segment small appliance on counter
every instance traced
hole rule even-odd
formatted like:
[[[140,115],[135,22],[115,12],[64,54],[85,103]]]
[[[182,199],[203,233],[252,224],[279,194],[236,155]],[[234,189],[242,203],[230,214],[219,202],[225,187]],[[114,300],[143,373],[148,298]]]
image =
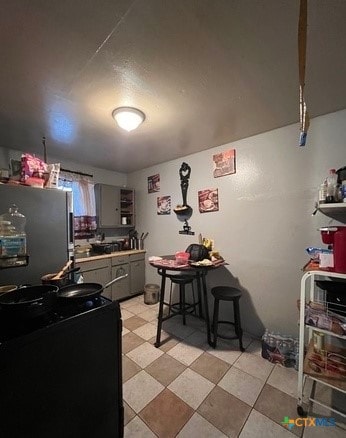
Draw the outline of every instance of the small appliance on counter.
[[[321,233],[322,242],[330,246],[333,252],[333,266],[329,270],[341,273],[346,273],[346,226],[334,226],[330,227],[323,227],[319,229]]]

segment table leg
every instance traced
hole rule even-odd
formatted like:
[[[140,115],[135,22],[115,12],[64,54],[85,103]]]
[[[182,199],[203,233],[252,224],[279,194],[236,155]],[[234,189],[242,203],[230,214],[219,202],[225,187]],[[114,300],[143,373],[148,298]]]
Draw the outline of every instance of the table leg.
[[[195,277],[196,277],[197,285],[198,301],[199,313],[199,317],[204,318],[203,310],[202,295],[200,282],[200,278],[198,272]]]
[[[211,339],[210,320],[209,316],[208,299],[207,293],[206,278],[206,271],[202,270],[198,275],[198,287],[200,290],[200,279],[202,282],[202,289],[204,304],[204,318],[206,323],[207,335],[207,339],[209,346],[213,346],[212,340]]]
[[[164,298],[165,290],[166,274],[166,270],[164,269],[163,268],[160,274],[162,276],[161,283],[161,290],[160,297],[159,312],[158,317],[157,330],[156,341],[154,345],[156,348],[160,347],[160,342],[162,325],[163,311]]]

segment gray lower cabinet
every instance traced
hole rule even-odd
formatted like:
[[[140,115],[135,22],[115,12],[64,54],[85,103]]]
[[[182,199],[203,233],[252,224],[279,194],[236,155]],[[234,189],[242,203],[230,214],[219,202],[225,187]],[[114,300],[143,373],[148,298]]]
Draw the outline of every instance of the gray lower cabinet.
[[[145,253],[136,253],[116,256],[112,256],[98,260],[93,260],[81,262],[76,261],[76,266],[80,267],[80,270],[83,274],[84,282],[100,283],[103,287],[112,280],[128,273],[127,277],[116,282],[102,292],[102,295],[113,300],[117,300],[125,298],[138,293],[143,292],[145,281]]]
[[[89,261],[80,263],[76,262],[76,266],[80,268],[80,272],[82,273],[83,277],[85,283],[98,283],[104,286],[111,280],[111,266],[110,259],[106,258],[101,260]],[[101,294],[111,299],[111,287],[105,289]]]
[[[134,294],[138,293],[143,292],[144,288],[145,278],[145,261],[144,254],[135,254],[130,256],[130,261],[131,283],[131,294]]]
[[[128,255],[124,256],[112,257],[111,261],[112,265],[111,271],[112,273],[112,279],[127,274],[129,275],[127,277],[116,282],[112,286],[112,300],[118,300],[126,297],[130,295],[130,275],[129,256]]]

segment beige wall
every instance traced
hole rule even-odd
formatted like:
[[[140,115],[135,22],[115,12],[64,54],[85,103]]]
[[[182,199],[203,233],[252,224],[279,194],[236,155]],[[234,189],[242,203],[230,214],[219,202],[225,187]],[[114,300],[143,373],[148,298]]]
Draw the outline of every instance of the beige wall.
[[[241,309],[244,329],[252,334],[262,335],[264,327],[284,333],[297,334],[298,311],[296,305],[300,289],[301,268],[309,260],[304,249],[309,246],[320,246],[321,242],[317,228],[329,223],[330,219],[320,213],[312,215],[319,185],[332,167],[338,168],[346,165],[346,110],[312,119],[306,147],[298,147],[299,128],[297,124],[289,126],[152,167],[129,175],[128,184],[136,189],[137,205],[137,228],[139,232],[148,231],[149,235],[146,241],[147,256],[173,253],[178,250],[184,250],[190,243],[197,242],[198,234],[215,239],[216,247],[227,261],[229,265],[208,275],[208,286],[222,284],[239,284],[243,290],[244,296],[241,302]],[[187,203],[195,209],[190,224],[196,236],[181,235],[177,232],[183,227],[174,214],[159,217],[156,211],[157,196],[172,195],[172,207],[181,202],[180,181],[178,171],[183,160],[192,167]],[[212,175],[212,155],[230,148],[236,148],[236,174],[217,178]],[[200,214],[198,210],[197,191],[208,188],[219,188],[220,211]],[[160,173],[161,184],[160,193],[147,194],[147,176]],[[146,281],[160,283],[155,269],[147,265]],[[226,314],[229,309],[226,304],[223,309]]]

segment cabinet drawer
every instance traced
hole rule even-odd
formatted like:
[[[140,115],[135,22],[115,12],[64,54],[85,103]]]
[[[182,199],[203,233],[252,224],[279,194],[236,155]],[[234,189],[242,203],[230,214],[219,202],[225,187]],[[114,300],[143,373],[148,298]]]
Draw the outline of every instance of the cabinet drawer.
[[[145,254],[143,253],[139,253],[137,254],[130,254],[129,257],[130,261],[133,262],[131,261],[145,260]]]
[[[82,271],[87,271],[96,269],[109,268],[111,266],[109,257],[101,260],[88,261],[78,263],[78,261],[76,262],[76,266],[81,268],[79,269]]]
[[[129,256],[127,255],[118,255],[120,256],[112,257],[112,262],[111,260],[112,266],[122,265],[120,264],[128,263],[129,261]]]

